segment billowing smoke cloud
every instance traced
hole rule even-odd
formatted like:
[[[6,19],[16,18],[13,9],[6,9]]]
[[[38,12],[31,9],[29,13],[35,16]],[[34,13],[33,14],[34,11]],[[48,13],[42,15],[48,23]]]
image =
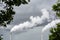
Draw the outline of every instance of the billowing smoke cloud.
[[[39,24],[40,25],[44,23],[45,23],[45,21],[51,22],[49,21],[51,21],[49,12],[45,9],[42,9],[41,12],[42,12],[42,16],[41,17],[37,16],[35,17],[31,16],[30,19],[30,21],[27,21],[18,25],[16,25],[12,28],[10,32],[12,33],[13,32],[22,32],[28,29],[30,29],[37,26]]]
[[[50,23],[45,26],[42,30],[42,32],[46,32],[45,31],[50,29],[51,28],[57,27],[56,26],[57,23],[60,23],[60,19],[55,19],[57,20],[54,20]]]

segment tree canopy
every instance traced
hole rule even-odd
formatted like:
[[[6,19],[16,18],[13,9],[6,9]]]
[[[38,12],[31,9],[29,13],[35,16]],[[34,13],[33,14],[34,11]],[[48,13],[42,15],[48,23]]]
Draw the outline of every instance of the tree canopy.
[[[60,23],[57,23],[59,24],[55,24],[57,25],[56,28],[51,28],[49,38],[49,40],[60,40]],[[54,4],[52,8],[53,8],[53,9],[56,13],[57,17],[59,17],[60,19],[60,1],[58,0],[59,1],[55,4]],[[52,23],[52,25],[53,25],[53,24]]]
[[[0,10],[0,26],[8,27],[7,26],[7,24],[10,24],[13,19],[15,13],[16,12],[12,10],[14,9],[13,6],[20,6],[22,4],[29,4],[27,3],[31,1],[29,0],[0,0],[0,2],[4,3],[5,5],[3,8],[6,10],[1,9],[3,10]],[[1,35],[0,36],[0,40],[2,40],[3,39]]]
[[[12,10],[14,9],[13,6],[20,6],[22,4],[29,4],[27,3],[31,1],[29,0],[0,0],[2,3],[6,4],[6,6],[2,7],[6,10],[0,10],[0,26],[2,26],[6,27],[8,23],[9,25],[13,19],[13,17],[15,13],[16,12]]]

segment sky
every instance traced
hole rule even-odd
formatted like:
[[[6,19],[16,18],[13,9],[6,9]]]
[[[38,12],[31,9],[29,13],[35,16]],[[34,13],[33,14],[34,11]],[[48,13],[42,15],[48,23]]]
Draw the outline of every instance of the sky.
[[[22,5],[18,7],[14,7],[14,9],[16,12],[15,16],[14,14],[14,19],[12,23],[11,24],[15,25],[23,22],[29,20],[29,17],[32,16],[41,16],[41,14],[42,14],[40,10],[44,8],[48,9],[49,10],[53,9],[50,7],[57,1],[51,0],[42,0],[44,1],[40,0],[30,0],[32,1],[28,3],[30,4],[23,5],[22,3]],[[17,12],[17,10],[18,10],[18,11]]]
[[[21,6],[17,7],[14,6],[14,10],[17,13],[14,16],[13,22],[11,22],[11,24],[8,26],[8,29],[10,27],[12,28],[12,25],[17,25],[26,21],[31,21],[29,19],[30,16],[41,16],[43,14],[41,13],[41,9],[45,8],[48,9],[50,11],[50,14],[52,12],[52,6],[56,2],[56,0],[31,0],[29,3],[29,4],[24,5],[23,4]],[[25,34],[23,33],[23,34],[19,34],[15,36],[13,35],[13,38],[12,38],[13,40],[20,40],[21,39],[21,40],[37,40],[37,39],[40,40],[40,35],[42,35],[40,34],[41,33],[41,28],[39,29],[38,27],[37,29],[36,28],[28,32],[27,32]],[[4,32],[5,34],[4,34],[5,35],[4,38],[5,40],[8,40],[9,39],[9,35],[8,32],[9,30],[7,30]],[[17,38],[17,36],[22,38]],[[26,37],[22,36],[25,35]],[[36,37],[37,34],[38,38]],[[46,36],[46,33],[45,33],[45,36]],[[36,39],[34,39],[35,37]],[[45,40],[46,40],[46,37]],[[8,31],[6,32],[6,31]],[[20,36],[20,35],[22,35]],[[8,36],[6,37],[6,36]],[[0,8],[1,8],[1,7]],[[38,29],[38,30],[37,29]],[[35,30],[36,30],[36,31]],[[0,31],[1,32],[1,31]],[[40,31],[40,32],[39,32]],[[32,33],[33,32],[33,33]],[[48,32],[47,32],[48,33]],[[8,34],[8,35],[7,35]],[[40,34],[40,35],[39,35]],[[31,36],[32,35],[32,36]]]

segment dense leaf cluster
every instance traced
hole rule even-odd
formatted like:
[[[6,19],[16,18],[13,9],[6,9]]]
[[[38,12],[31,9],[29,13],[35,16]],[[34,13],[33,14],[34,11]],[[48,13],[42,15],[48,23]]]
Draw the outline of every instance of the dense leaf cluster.
[[[10,8],[5,10],[0,10],[0,23],[2,26],[6,26],[6,24],[10,24],[10,23],[13,19],[13,15],[16,13]]]
[[[5,3],[9,6],[13,6],[11,5],[20,6],[22,4],[29,4],[27,3],[31,1],[29,0],[28,1],[28,2],[25,0],[3,0],[1,1]]]
[[[56,3],[58,4],[53,5],[53,10],[56,11],[56,14],[59,18],[60,16],[60,3]]]
[[[50,37],[49,35],[49,40],[60,40],[60,23],[58,23],[56,28],[51,28],[50,33],[51,31]]]

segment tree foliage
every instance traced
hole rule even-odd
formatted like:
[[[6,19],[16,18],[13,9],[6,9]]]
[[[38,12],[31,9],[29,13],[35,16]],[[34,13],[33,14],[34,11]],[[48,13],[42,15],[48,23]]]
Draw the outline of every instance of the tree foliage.
[[[22,4],[29,4],[27,3],[31,1],[29,0],[25,1],[27,0],[0,0],[0,2],[5,3],[3,4],[7,4],[3,7],[5,10],[1,9],[3,10],[0,10],[0,26],[8,27],[7,26],[7,24],[10,24],[13,19],[13,17],[15,13],[16,12],[12,10],[14,9],[13,6],[20,6]],[[0,36],[0,40],[2,40],[3,39],[1,35]]]
[[[55,28],[51,28],[50,33],[51,31],[50,37],[49,35],[49,40],[60,40],[60,23],[56,24],[58,26]]]
[[[56,28],[51,28],[50,30],[51,34],[49,36],[49,40],[60,40],[60,23],[57,23],[59,24],[55,24],[57,25]],[[60,18],[60,2],[57,2],[57,3],[52,6],[54,7],[52,7],[54,11],[55,11],[57,16]]]
[[[0,36],[0,40],[3,40],[3,36],[1,34]]]
[[[54,4],[52,8],[53,8],[53,9],[56,13],[57,16],[60,17],[60,3],[55,3],[57,4]]]
[[[29,0],[25,1],[27,0],[0,0],[1,1],[3,1],[1,2],[7,5],[3,7],[5,10],[0,10],[0,25],[6,27],[7,24],[11,24],[10,23],[13,19],[13,17],[15,13],[16,12],[12,10],[14,9],[13,6],[20,6],[22,4],[29,4],[27,3],[31,1]]]

